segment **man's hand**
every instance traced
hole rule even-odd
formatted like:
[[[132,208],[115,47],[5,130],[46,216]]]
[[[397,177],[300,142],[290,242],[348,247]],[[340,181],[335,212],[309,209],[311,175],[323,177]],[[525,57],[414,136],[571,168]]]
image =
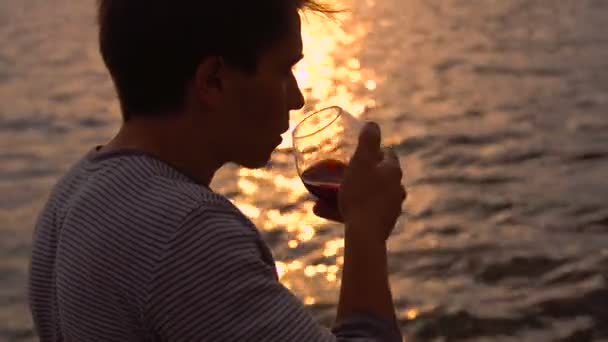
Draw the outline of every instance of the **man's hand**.
[[[349,164],[339,191],[338,202],[339,211],[346,225],[346,235],[367,240],[374,239],[378,242],[384,243],[392,231],[398,218],[402,212],[402,205],[406,197],[406,191],[402,184],[403,174],[398,157],[391,149],[381,147],[381,134],[379,126],[375,123],[371,122],[365,125],[360,134],[357,149]]]
[[[313,209],[314,214],[323,218],[341,223],[345,223],[343,211],[347,211],[347,217],[352,221],[363,221],[377,227],[377,222],[388,231],[384,234],[387,238],[396,220],[401,212],[401,206],[406,197],[406,192],[401,184],[402,172],[398,157],[389,149],[382,149],[380,145],[381,135],[379,127],[374,123],[368,123],[363,128],[360,136],[358,148],[351,161],[339,194],[339,201],[342,211],[336,207],[321,200],[317,201]]]

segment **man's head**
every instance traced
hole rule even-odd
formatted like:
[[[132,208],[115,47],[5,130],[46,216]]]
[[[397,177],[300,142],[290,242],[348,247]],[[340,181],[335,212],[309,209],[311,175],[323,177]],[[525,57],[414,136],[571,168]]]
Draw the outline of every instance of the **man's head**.
[[[302,44],[298,11],[307,8],[318,10],[324,9],[312,0],[265,0],[249,1],[185,0],[174,1],[160,0],[99,0],[100,45],[102,57],[115,83],[125,122],[160,119],[187,120],[189,128],[175,134],[188,138],[192,149],[197,149],[199,143],[215,143],[225,159],[249,167],[257,167],[265,164],[271,151],[280,143],[280,134],[288,129],[288,112],[303,106],[303,98],[292,72],[292,67],[302,56]]]

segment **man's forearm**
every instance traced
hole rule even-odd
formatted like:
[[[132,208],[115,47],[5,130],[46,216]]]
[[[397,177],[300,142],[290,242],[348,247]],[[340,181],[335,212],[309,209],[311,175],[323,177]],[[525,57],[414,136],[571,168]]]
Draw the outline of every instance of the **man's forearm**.
[[[347,235],[345,240],[344,263],[337,317],[338,321],[346,318],[354,313],[364,312],[377,315],[391,321],[396,322],[395,310],[388,280],[387,252],[385,243],[366,240],[362,238]]]

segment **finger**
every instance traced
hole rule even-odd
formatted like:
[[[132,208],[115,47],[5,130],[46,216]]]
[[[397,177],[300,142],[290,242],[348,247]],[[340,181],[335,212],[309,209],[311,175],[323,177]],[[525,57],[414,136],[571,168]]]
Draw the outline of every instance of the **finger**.
[[[313,212],[316,216],[330,220],[343,223],[343,219],[338,209],[322,201],[317,201],[313,208]]]
[[[374,122],[368,122],[363,127],[360,134],[357,148],[353,156],[352,161],[356,163],[377,163],[382,155],[380,150],[381,134],[380,127]]]
[[[380,181],[384,184],[392,186],[396,186],[400,185],[403,179],[403,173],[400,167],[394,164],[390,165],[385,164],[381,167],[377,167],[376,170],[377,173],[380,177],[379,181]]]
[[[403,171],[401,167],[399,158],[397,154],[391,148],[385,147],[387,148],[383,148],[383,152],[384,156],[381,162],[377,166],[381,173],[390,179],[402,179],[403,175]]]
[[[383,157],[381,165],[384,164],[391,164],[391,165],[395,164],[400,166],[400,161],[399,157],[395,151],[391,148],[389,147],[383,147],[381,151],[382,151]]]

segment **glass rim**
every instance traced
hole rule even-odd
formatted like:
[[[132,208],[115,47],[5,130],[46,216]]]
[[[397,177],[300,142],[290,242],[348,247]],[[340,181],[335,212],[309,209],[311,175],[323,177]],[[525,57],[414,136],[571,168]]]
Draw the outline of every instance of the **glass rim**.
[[[344,113],[344,109],[339,106],[335,105],[317,110],[311,113],[306,114],[306,115],[294,128],[292,132],[292,140],[300,139],[309,137],[318,133],[326,128],[332,124]],[[338,111],[337,115],[328,123],[322,127],[311,133],[303,135],[297,136],[296,137],[296,133],[302,124],[309,119],[318,114],[325,111],[329,110],[332,109],[337,109]]]

